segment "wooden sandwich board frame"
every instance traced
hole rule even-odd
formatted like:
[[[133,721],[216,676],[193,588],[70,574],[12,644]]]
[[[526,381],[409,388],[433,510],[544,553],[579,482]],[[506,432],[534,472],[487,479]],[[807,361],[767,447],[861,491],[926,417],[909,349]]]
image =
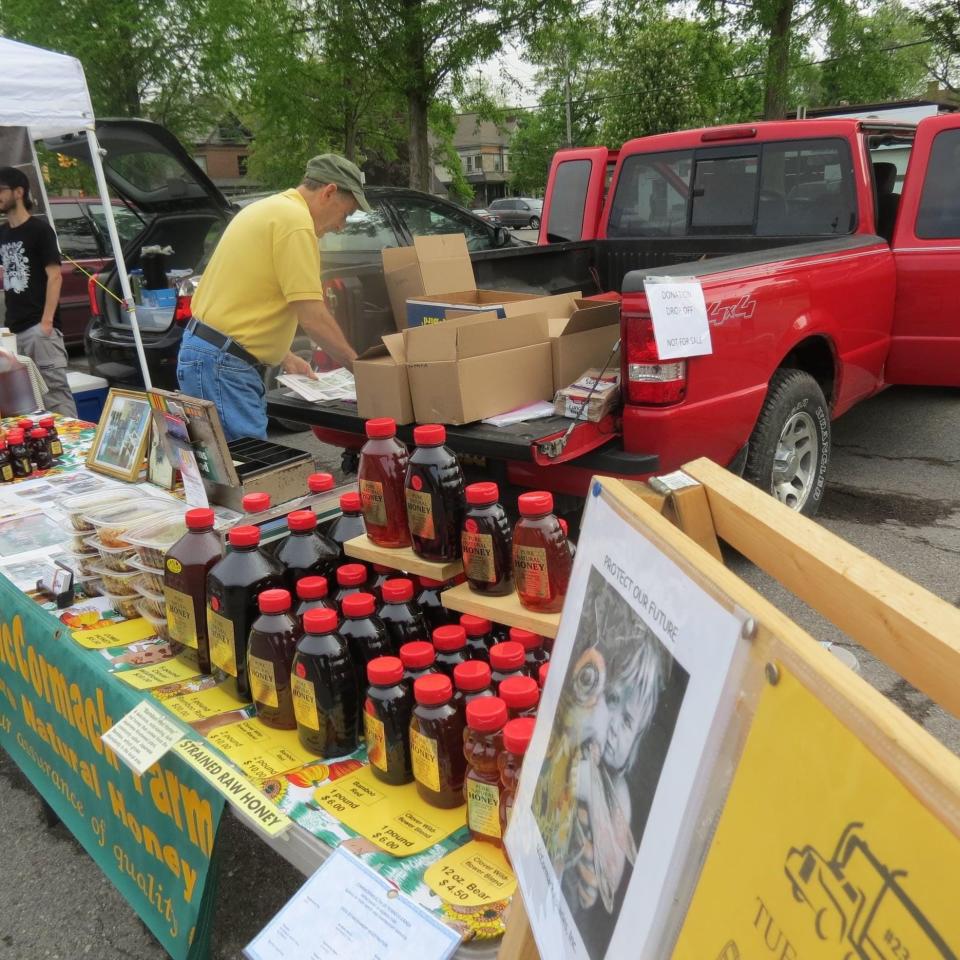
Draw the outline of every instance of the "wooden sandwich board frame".
[[[810,635],[723,565],[718,540],[727,543],[950,713],[960,716],[960,610],[710,461],[701,458],[682,469],[696,484],[662,495],[644,484],[601,478],[602,486],[625,520],[638,526],[669,556],[695,575],[704,586],[747,614],[753,664],[742,696],[750,711],[764,682],[775,683],[779,670],[789,670],[899,780],[916,803],[930,812],[955,837],[960,837],[960,759],[890,701],[823,648]],[[498,956],[502,960],[540,960],[519,891]],[[689,871],[687,889],[681,892],[673,927],[678,932],[698,880],[701,860],[684,865]],[[737,731],[737,757],[749,731],[749,719]]]

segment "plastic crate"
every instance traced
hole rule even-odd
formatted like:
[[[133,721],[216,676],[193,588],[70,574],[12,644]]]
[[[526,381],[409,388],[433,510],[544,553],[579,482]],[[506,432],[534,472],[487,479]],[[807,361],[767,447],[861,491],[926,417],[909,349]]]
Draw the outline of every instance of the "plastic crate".
[[[101,417],[108,393],[108,384],[105,379],[81,372],[75,371],[68,371],[67,376],[69,386],[77,407],[77,415],[79,419],[96,424]]]

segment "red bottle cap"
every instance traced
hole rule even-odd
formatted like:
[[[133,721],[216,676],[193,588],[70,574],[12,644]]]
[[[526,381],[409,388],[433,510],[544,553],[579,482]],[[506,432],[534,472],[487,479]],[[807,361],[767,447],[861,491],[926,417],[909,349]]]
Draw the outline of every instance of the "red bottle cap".
[[[17,421],[17,426],[20,430],[24,431],[28,431],[32,429],[35,425],[33,420],[29,418],[23,418]]]
[[[390,686],[402,681],[404,673],[404,666],[399,658],[391,656],[381,656],[370,661],[367,666],[368,683],[379,686]]]
[[[343,586],[358,586],[366,582],[367,570],[362,564],[353,563],[340,566],[336,572],[336,577],[338,585]]]
[[[29,434],[31,439],[42,439],[48,436],[47,430],[43,428],[37,427],[38,428],[31,429]]]
[[[259,608],[262,613],[269,614],[281,613],[290,609],[291,603],[291,599],[289,591],[282,589],[269,589],[260,593],[258,597]]]
[[[565,537],[569,537],[569,527],[568,522],[564,519],[559,517],[558,522],[563,533]]]
[[[462,649],[466,644],[466,634],[464,628],[459,625],[452,624],[438,627],[433,631],[432,637],[434,645],[437,650],[448,652]]]
[[[468,614],[463,614],[460,618],[460,623],[469,637],[476,637],[485,635],[492,631],[492,624],[489,619],[483,618]]]
[[[435,650],[431,643],[424,641],[411,641],[401,646],[399,652],[400,659],[406,668],[413,669],[418,669],[430,666],[435,663]]]
[[[523,648],[519,643],[508,641],[493,645],[489,652],[492,669],[501,670],[515,670],[523,667],[525,660],[525,653]]]
[[[457,689],[467,692],[472,692],[486,689],[491,684],[491,671],[489,665],[483,661],[471,660],[456,665],[453,672],[455,685]]]
[[[229,531],[228,536],[229,543],[233,547],[247,547],[259,545],[260,539],[260,531],[258,527],[250,525],[251,526],[241,526],[235,527]]]
[[[442,587],[445,585],[445,581],[437,580],[430,578],[419,576],[418,579],[421,588],[434,589]]]
[[[317,524],[317,518],[315,513],[311,510],[292,511],[287,518],[287,525],[289,530],[294,531],[305,531],[315,529]]]
[[[306,632],[314,634],[334,633],[338,625],[338,617],[336,611],[328,608],[315,608],[306,612],[304,616],[304,628]]]
[[[311,474],[308,478],[308,488],[311,493],[320,493],[327,492],[333,489],[335,484],[334,478],[331,473],[321,472]]]
[[[386,574],[391,574],[394,568],[387,566],[379,564],[373,564],[373,569],[376,573],[381,575]]]
[[[509,636],[510,640],[521,644],[525,651],[535,650],[543,646],[543,637],[525,629],[512,626],[509,630]]]
[[[38,421],[39,426],[44,428],[48,430],[48,431],[54,428],[55,420],[54,416],[45,416]]]
[[[550,663],[547,662],[540,665],[538,673],[539,683],[541,690],[545,685],[549,670]]]
[[[467,504],[476,505],[485,505],[497,502],[499,499],[499,492],[497,484],[493,482],[479,482],[468,485],[465,490]]]
[[[448,702],[453,694],[453,687],[449,678],[443,674],[431,674],[416,679],[414,685],[414,695],[418,704],[427,705],[438,705]]]
[[[375,418],[366,421],[365,426],[366,436],[371,439],[389,438],[395,436],[396,432],[396,422],[391,418]]]
[[[413,597],[413,584],[411,580],[406,578],[394,578],[384,582],[381,589],[384,602],[402,602],[411,600]]]
[[[525,676],[515,676],[504,679],[498,686],[498,694],[511,710],[523,710],[535,706],[539,700],[539,688],[537,683],[533,678]]]
[[[250,513],[258,513],[269,509],[271,505],[271,499],[269,494],[261,492],[246,494],[242,499],[242,507],[245,512]]]
[[[470,728],[479,732],[494,732],[502,729],[508,719],[508,709],[506,704],[499,696],[476,698],[467,704],[466,713],[467,724]]]
[[[361,617],[370,616],[374,613],[375,605],[375,598],[372,594],[361,592],[360,593],[352,594],[344,598],[341,603],[341,608],[344,616],[351,617]]]
[[[539,491],[521,494],[518,499],[518,507],[521,515],[534,517],[546,515],[553,511],[553,497],[551,493]]]
[[[185,515],[185,522],[188,529],[193,530],[206,530],[211,529],[214,525],[215,519],[214,510],[207,508],[194,508],[187,511]]]
[[[5,450],[7,447],[7,442],[5,438],[1,437],[0,438],[0,450]]]
[[[444,444],[446,439],[446,431],[444,425],[434,424],[416,426],[413,432],[414,442],[420,446],[438,446]]]
[[[355,492],[349,492],[340,496],[339,501],[339,505],[342,512],[347,512],[358,513],[361,509],[361,502],[359,493]]]
[[[311,600],[322,599],[328,595],[329,589],[327,578],[323,576],[316,575],[301,578],[296,584],[296,590],[298,598],[302,600]]]
[[[534,730],[536,719],[532,717],[512,719],[504,726],[503,731],[504,746],[507,751],[516,755],[523,755],[529,746]]]
[[[14,445],[23,443],[24,437],[24,433],[22,429],[10,429],[7,434],[7,439],[10,444]]]

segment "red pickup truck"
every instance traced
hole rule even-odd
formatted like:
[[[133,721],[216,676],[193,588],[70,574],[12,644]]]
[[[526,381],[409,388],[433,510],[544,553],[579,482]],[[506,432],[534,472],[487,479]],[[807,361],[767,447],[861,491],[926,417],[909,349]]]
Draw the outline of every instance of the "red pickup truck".
[[[498,429],[480,424],[449,428],[450,445],[503,482],[582,496],[593,472],[643,478],[703,455],[736,470],[795,509],[813,515],[822,499],[830,451],[830,421],[889,384],[960,385],[960,115],[942,115],[911,125],[875,120],[834,119],[773,122],[686,131],[631,140],[618,151],[596,148],[563,150],[553,158],[537,247],[494,252],[474,263],[479,286],[513,289],[620,291],[623,406],[610,434],[574,433],[566,447],[548,442],[566,430],[561,418]],[[660,363],[644,290],[645,276],[696,276],[702,283],[711,327],[712,355]],[[345,448],[348,462],[362,441],[362,423],[351,405],[312,406],[275,391],[268,399],[272,414],[313,424],[320,438]]]

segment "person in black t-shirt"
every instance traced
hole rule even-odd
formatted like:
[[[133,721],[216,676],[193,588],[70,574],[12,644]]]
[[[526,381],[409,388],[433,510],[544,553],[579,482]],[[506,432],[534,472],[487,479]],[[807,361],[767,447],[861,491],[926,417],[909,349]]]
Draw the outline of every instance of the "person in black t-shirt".
[[[55,233],[50,226],[29,214],[32,207],[29,182],[24,172],[12,167],[0,168],[0,214],[6,214],[7,222],[0,227],[0,262],[3,272],[6,324],[17,337],[17,352],[34,360],[47,387],[43,400],[47,411],[75,417],[78,413],[66,377],[68,359],[62,335],[55,325],[61,285],[60,256]]]

